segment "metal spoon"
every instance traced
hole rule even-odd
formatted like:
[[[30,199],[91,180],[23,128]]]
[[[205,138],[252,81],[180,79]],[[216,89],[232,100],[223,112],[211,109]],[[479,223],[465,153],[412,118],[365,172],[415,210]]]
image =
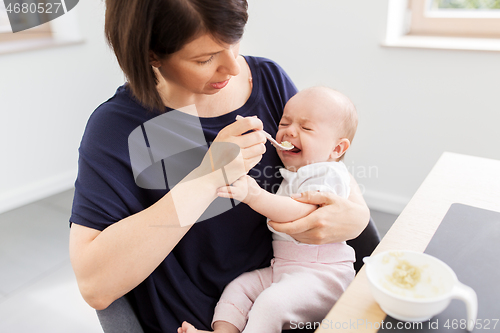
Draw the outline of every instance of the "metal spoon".
[[[294,148],[294,146],[293,145],[289,146],[285,146],[277,142],[270,134],[265,131],[263,131],[264,134],[267,139],[277,148],[281,150],[290,150]],[[237,114],[236,119],[236,120],[243,119],[245,118]]]

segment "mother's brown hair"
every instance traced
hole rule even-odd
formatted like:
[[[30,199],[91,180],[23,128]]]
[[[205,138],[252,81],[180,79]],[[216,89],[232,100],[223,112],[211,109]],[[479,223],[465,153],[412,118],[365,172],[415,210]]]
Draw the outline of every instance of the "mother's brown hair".
[[[161,60],[181,49],[184,45],[203,33],[210,33],[217,39],[224,43],[233,44],[241,39],[248,17],[246,0],[106,0],[105,32],[108,43],[113,48],[120,66],[125,74],[133,94],[146,108],[164,111],[165,107],[157,90],[158,79],[150,64],[150,50]]]

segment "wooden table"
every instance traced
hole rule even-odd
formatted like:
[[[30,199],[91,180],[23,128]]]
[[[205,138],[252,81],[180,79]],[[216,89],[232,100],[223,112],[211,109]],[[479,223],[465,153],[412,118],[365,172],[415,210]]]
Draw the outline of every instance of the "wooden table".
[[[500,161],[451,153],[444,153],[429,174],[406,207],[373,253],[374,254],[384,251],[403,249],[423,252],[450,207],[454,203],[460,203],[485,209],[500,212]],[[320,333],[337,331],[344,332],[377,332],[381,322],[386,316],[375,301],[370,292],[365,270],[363,267],[354,280],[315,332]]]

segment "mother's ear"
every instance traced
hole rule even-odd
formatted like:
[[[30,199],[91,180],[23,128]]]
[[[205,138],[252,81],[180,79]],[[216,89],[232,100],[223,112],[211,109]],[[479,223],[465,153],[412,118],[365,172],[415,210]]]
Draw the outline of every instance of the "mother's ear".
[[[350,146],[350,142],[349,139],[345,138],[343,138],[339,140],[339,141],[332,152],[330,156],[331,158],[336,160],[340,158],[347,150]]]
[[[150,65],[157,68],[161,67],[161,62],[159,58],[154,52],[150,50],[149,53],[149,59]]]

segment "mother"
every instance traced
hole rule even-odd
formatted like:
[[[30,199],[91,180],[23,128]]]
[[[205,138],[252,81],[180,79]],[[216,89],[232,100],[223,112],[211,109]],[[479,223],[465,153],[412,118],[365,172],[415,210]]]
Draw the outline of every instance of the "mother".
[[[270,191],[279,181],[272,170],[281,164],[274,149],[266,150],[262,128],[275,135],[285,102],[296,93],[296,88],[284,71],[275,63],[267,59],[239,56],[239,44],[247,19],[247,4],[244,0],[106,0],[106,35],[128,82],[117,90],[114,96],[97,108],[89,120],[80,147],[79,169],[71,218],[70,255],[80,290],[85,300],[96,309],[103,309],[126,294],[146,332],[174,332],[184,319],[201,329],[209,329],[214,307],[226,284],[243,272],[267,266],[272,258],[271,237],[264,218],[242,204],[210,219],[194,224],[216,198],[216,189],[225,183],[210,174],[194,179],[189,186],[177,186],[164,190],[152,190],[139,187],[135,182],[128,150],[128,137],[133,130],[159,115],[190,105],[195,105],[207,142],[230,142],[240,147],[244,170],[229,172],[229,183],[248,172]],[[369,212],[354,180],[351,197],[345,200],[317,193],[303,200],[321,206],[306,218],[286,224],[272,224],[276,230],[288,233],[300,241],[308,243],[328,243],[354,238],[363,230],[369,219]],[[182,227],[179,222],[179,206],[185,206],[187,213],[183,217],[192,226]],[[234,122],[236,115],[255,116]]]

